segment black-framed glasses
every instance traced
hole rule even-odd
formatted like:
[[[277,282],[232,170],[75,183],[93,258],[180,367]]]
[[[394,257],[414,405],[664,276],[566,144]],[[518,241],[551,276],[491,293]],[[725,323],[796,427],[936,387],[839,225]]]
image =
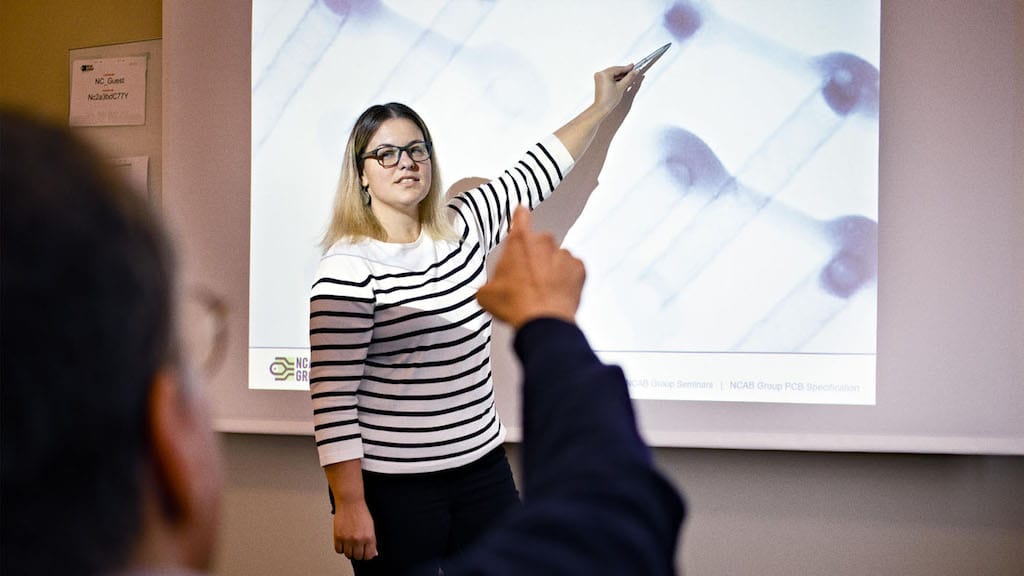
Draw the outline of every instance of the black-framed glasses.
[[[399,162],[403,152],[407,154],[412,161],[419,163],[428,160],[431,156],[431,143],[427,141],[415,141],[406,146],[398,146],[387,144],[381,145],[362,156],[363,160],[372,158],[376,160],[382,168],[390,168],[396,166]]]

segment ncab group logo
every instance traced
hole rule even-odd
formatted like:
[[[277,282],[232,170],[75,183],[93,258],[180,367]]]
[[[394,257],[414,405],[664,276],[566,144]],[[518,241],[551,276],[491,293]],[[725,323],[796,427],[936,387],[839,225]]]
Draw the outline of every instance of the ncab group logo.
[[[267,349],[250,349],[249,360],[249,389],[278,390],[308,390],[310,375],[310,359],[308,349],[265,348]]]
[[[276,382],[300,382],[308,384],[309,378],[309,361],[308,357],[302,357],[276,356],[269,366],[269,371],[271,375]]]

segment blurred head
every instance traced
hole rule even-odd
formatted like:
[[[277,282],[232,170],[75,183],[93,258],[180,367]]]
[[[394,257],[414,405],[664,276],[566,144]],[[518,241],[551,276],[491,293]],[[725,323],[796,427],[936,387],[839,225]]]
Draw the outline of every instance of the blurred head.
[[[372,106],[364,111],[355,122],[347,142],[330,223],[322,243],[324,250],[341,238],[370,238],[387,241],[387,233],[374,210],[396,209],[401,205],[407,205],[414,195],[417,200],[417,214],[419,222],[428,235],[436,239],[455,238],[444,208],[439,168],[429,129],[416,112],[403,104],[393,103]],[[384,167],[372,154],[383,144],[405,147],[416,142],[426,142],[430,148],[430,158],[420,162],[415,161],[407,149],[396,157],[397,165]],[[417,182],[403,176],[411,175]]]
[[[200,395],[188,377],[174,327],[176,289],[172,254],[163,230],[143,199],[107,175],[97,157],[64,130],[48,127],[22,117],[0,113],[0,162],[2,273],[2,407],[3,573],[97,574],[144,563],[155,553],[174,554],[181,563],[200,570],[209,563],[216,524],[220,485],[219,458]],[[162,553],[151,550],[156,540],[164,542]]]

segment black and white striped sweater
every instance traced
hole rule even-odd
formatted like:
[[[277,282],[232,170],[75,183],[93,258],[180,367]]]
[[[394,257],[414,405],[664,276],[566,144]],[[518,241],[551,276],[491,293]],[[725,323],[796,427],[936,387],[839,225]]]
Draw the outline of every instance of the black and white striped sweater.
[[[491,317],[478,306],[474,293],[486,282],[485,257],[506,236],[512,212],[519,203],[532,208],[551,194],[572,167],[572,156],[553,134],[529,149],[519,162],[494,181],[450,199],[449,206],[460,241],[437,241],[424,234],[411,244],[392,244],[369,239],[336,242],[321,258],[310,301],[311,389],[316,439],[321,466],[361,457],[364,470],[388,473],[419,473],[454,468],[476,460],[503,441],[505,434],[495,406],[490,359]]]

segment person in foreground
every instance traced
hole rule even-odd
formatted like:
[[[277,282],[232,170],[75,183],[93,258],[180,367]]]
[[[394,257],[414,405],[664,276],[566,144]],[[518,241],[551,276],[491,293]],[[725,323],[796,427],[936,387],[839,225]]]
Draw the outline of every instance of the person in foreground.
[[[492,279],[477,291],[479,305],[516,330],[514,347],[523,365],[523,441],[524,505],[505,518],[461,557],[443,568],[445,576],[477,574],[510,575],[674,574],[674,553],[685,510],[681,496],[655,468],[649,451],[638,432],[622,369],[601,363],[574,322],[585,277],[583,263],[556,245],[551,235],[532,232],[528,209],[517,208],[506,246]]]
[[[0,403],[2,410],[2,504],[0,574],[40,574],[197,574],[209,570],[215,550],[221,485],[221,459],[202,396],[190,375],[176,323],[177,289],[170,248],[161,227],[142,200],[100,172],[98,159],[66,132],[0,112],[0,140],[2,344]],[[524,365],[524,437],[525,502],[443,571],[446,576],[469,574],[669,574],[683,513],[682,498],[656,470],[638,434],[621,370],[600,364],[573,320],[584,278],[583,266],[546,236],[531,233],[528,211],[520,207],[494,278],[478,291],[480,305],[518,330],[515,345]],[[423,573],[438,575],[436,562]]]
[[[175,324],[176,292],[171,250],[160,225],[142,198],[101,173],[102,162],[63,129],[50,128],[21,116],[0,112],[0,193],[2,197],[2,276],[2,397],[2,547],[0,570],[4,575],[41,574],[188,574],[209,569],[213,554],[221,489],[220,456],[202,397],[186,365]]]

